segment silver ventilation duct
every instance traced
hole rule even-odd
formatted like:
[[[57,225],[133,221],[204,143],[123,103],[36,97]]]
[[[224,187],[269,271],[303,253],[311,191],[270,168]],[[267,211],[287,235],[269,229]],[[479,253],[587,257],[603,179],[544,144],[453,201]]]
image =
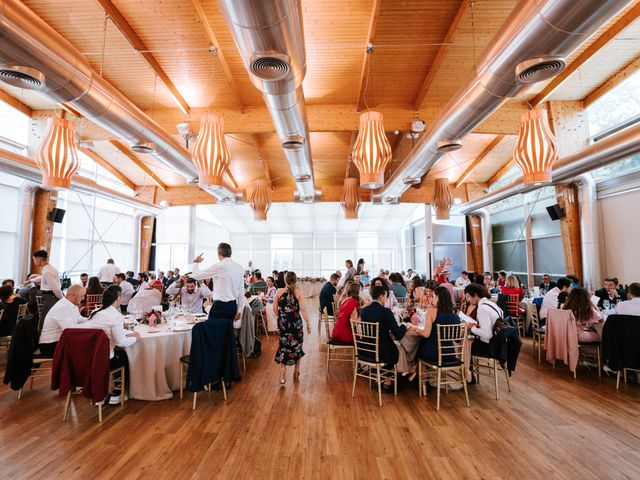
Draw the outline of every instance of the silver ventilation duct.
[[[219,0],[219,4],[254,85],[262,92],[296,184],[296,199],[306,202],[313,202],[319,195],[315,188],[305,101],[302,86],[302,82],[306,73],[306,58],[301,6],[300,0]]]
[[[571,182],[575,177],[600,167],[605,166],[640,152],[640,123],[634,126],[613,135],[591,145],[563,159],[563,165],[552,171],[552,184]],[[514,195],[527,193],[539,189],[541,185],[524,185],[521,178],[513,183],[473,201],[460,205],[460,213],[465,214],[473,213],[477,210]]]
[[[83,55],[69,42],[18,0],[0,0],[0,81],[32,90],[51,102],[68,104],[88,119],[131,144],[143,149],[147,153],[151,153],[163,163],[188,179],[197,177],[197,172],[191,160],[190,153],[175,139],[121,93],[97,74]],[[234,192],[225,192],[225,196],[231,196]]]
[[[422,178],[444,153],[438,146],[442,142],[449,144],[451,139],[461,139],[503,104],[506,100],[515,96],[531,83],[548,79],[564,70],[564,59],[568,56],[602,26],[629,4],[630,0],[521,0],[482,54],[475,72],[454,96],[378,194],[382,202],[388,202],[398,198],[409,187],[403,182],[403,178]]]

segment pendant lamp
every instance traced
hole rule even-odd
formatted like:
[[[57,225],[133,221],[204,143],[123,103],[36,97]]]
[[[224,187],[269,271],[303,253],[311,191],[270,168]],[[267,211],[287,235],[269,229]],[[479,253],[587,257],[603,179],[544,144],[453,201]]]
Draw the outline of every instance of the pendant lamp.
[[[223,174],[228,167],[230,155],[224,136],[224,121],[222,116],[215,114],[202,115],[199,133],[193,149],[192,156],[193,161],[199,173],[199,182],[200,186],[223,186]]]
[[[71,178],[79,169],[79,161],[74,136],[74,128],[71,121],[61,118],[49,118],[47,124],[47,132],[36,153],[35,158],[43,176],[43,186],[52,188],[69,189],[71,182]]]
[[[433,202],[435,207],[437,219],[445,220],[450,218],[450,209],[453,203],[453,199],[450,190],[448,178],[435,178],[434,198]]]
[[[263,221],[267,220],[267,213],[271,205],[271,202],[268,196],[269,186],[266,180],[261,179],[255,182],[254,188],[250,198],[250,202],[254,213],[254,217],[256,221]]]
[[[392,156],[392,150],[385,133],[383,125],[383,115],[378,112],[371,111],[360,114],[359,133],[354,145],[352,155],[353,160],[360,173],[360,184],[361,188],[374,189],[382,187],[384,183],[384,172],[386,167],[391,160]]]
[[[548,125],[547,111],[542,108],[525,112],[521,118],[518,140],[514,150],[514,161],[522,171],[524,185],[550,183],[552,179],[551,171],[553,164],[558,158],[556,140]]]
[[[344,185],[341,198],[341,204],[343,208],[346,219],[358,219],[357,215],[359,207],[358,182],[358,179],[354,178],[346,178],[344,181]]]

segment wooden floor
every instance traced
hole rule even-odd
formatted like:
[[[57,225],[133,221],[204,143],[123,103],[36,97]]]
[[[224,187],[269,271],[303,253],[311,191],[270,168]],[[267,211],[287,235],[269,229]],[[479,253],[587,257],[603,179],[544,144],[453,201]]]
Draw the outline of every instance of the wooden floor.
[[[63,402],[42,380],[18,402],[15,393],[3,385],[0,391],[0,479],[125,478],[181,479],[196,478],[262,479],[277,478],[308,479],[367,478],[411,479],[424,478],[585,479],[640,478],[640,385],[626,385],[615,391],[615,378],[598,379],[595,372],[579,368],[576,381],[564,366],[555,371],[533,360],[530,343],[525,343],[509,394],[503,383],[499,402],[495,400],[492,382],[470,386],[471,409],[464,406],[463,392],[451,392],[444,398],[441,412],[435,412],[435,397],[430,390],[428,399],[418,397],[417,388],[406,386],[397,397],[384,395],[384,407],[378,407],[376,396],[364,380],[359,382],[355,399],[351,398],[351,371],[347,363],[333,365],[328,380],[324,374],[324,356],[315,327],[305,342],[302,380],[294,385],[290,370],[286,386],[280,388],[273,356],[278,341],[272,337],[265,341],[262,358],[249,360],[241,383],[234,384],[226,403],[218,392],[201,396],[196,412],[191,410],[191,399],[154,402],[128,401],[124,407],[108,407],[104,423],[97,424],[97,411],[84,399],[76,402],[70,422],[61,422]],[[0,354],[0,370],[4,371],[5,353]]]

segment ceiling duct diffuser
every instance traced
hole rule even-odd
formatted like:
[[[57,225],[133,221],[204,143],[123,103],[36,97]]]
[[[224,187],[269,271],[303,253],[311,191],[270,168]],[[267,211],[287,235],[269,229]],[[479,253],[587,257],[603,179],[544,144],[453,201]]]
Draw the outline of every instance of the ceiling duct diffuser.
[[[137,143],[139,144],[134,144],[130,146],[131,150],[137,153],[144,154],[151,154],[155,153],[156,149],[156,145],[153,143]]]
[[[548,80],[554,77],[560,73],[565,69],[566,64],[564,59],[559,57],[542,57],[524,61],[518,64],[516,68],[516,80],[521,84],[530,84]]]
[[[36,69],[28,67],[18,66],[4,66],[0,68],[0,80],[5,83],[15,87],[32,90],[36,90],[44,87],[45,81],[45,77],[43,73]]]

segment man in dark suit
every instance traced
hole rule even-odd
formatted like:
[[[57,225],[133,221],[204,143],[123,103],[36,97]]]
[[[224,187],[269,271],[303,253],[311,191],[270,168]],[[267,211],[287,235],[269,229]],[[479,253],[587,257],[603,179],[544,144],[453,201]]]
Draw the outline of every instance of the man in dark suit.
[[[338,282],[338,275],[334,273],[330,277],[329,281],[323,286],[320,292],[319,298],[320,306],[320,312],[322,312],[326,309],[328,315],[332,316],[334,315],[333,306],[334,295],[337,293],[336,286]]]
[[[551,277],[549,274],[545,274],[544,276],[543,274],[543,281],[540,285],[539,288],[541,292],[547,292],[556,287],[557,285],[555,282],[551,281]]]
[[[595,291],[595,295],[599,298],[598,307],[600,308],[604,308],[604,301],[609,301],[609,306],[614,307],[619,302],[627,300],[627,294],[620,288],[618,288],[618,279],[615,277],[607,277],[604,281],[604,287]]]
[[[362,308],[360,315],[362,322],[375,323],[379,323],[378,331],[379,339],[379,360],[386,365],[391,366],[395,365],[398,361],[399,355],[398,349],[394,341],[403,338],[407,330],[404,325],[400,326],[397,323],[392,311],[384,306],[387,298],[387,290],[382,286],[374,286],[371,290],[372,303],[366,307]],[[389,378],[385,380],[383,387],[383,391],[388,392],[393,391]]]

